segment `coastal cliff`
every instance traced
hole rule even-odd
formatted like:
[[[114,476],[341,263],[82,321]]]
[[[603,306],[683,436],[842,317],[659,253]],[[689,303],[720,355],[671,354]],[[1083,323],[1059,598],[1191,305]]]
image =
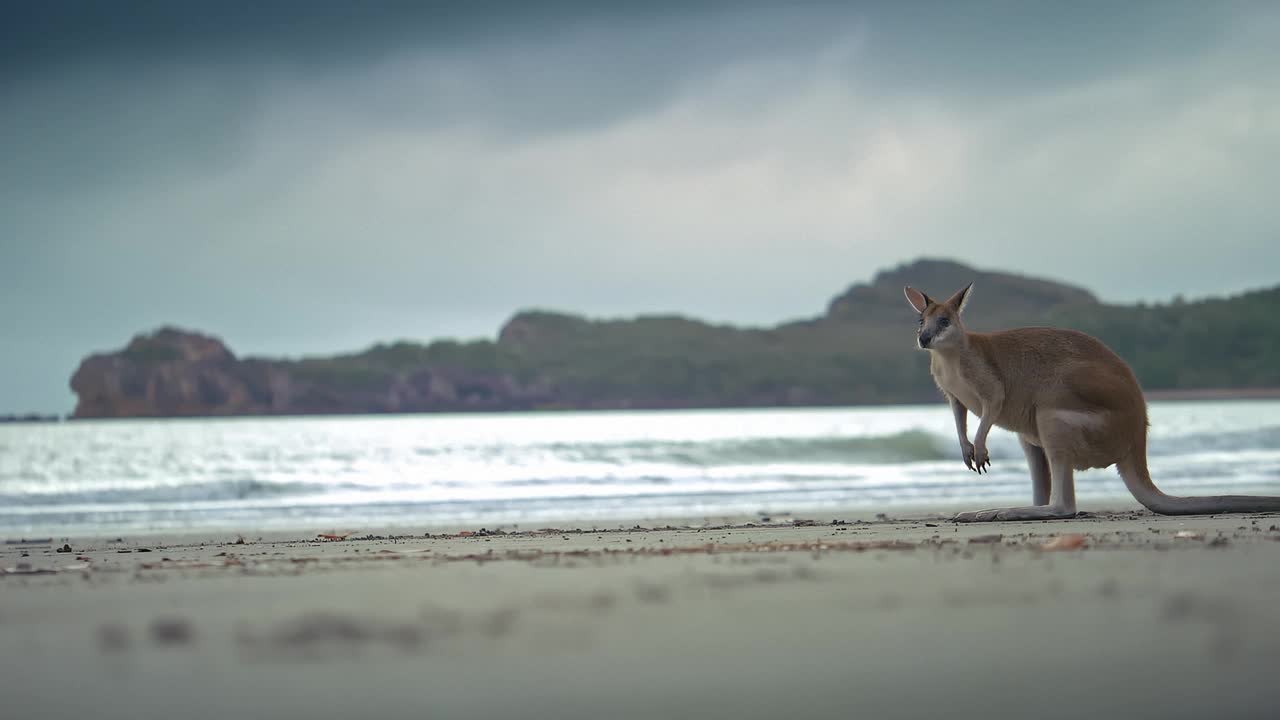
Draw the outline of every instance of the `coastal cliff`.
[[[136,336],[123,351],[94,355],[84,360],[71,379],[71,387],[79,399],[74,418],[210,416],[377,413],[511,409],[534,407],[547,398],[547,390],[536,383],[523,384],[502,373],[456,366],[425,364],[398,367],[382,360],[388,348],[383,346],[357,356],[296,361],[237,358],[218,338],[174,328],[163,328],[153,333]]]
[[[170,327],[135,337],[120,351],[92,355],[83,361],[70,382],[78,397],[75,418],[395,413],[562,409],[727,407],[867,404],[934,401],[938,395],[927,372],[927,356],[911,347],[914,319],[901,294],[907,282],[942,295],[974,281],[977,289],[966,313],[974,330],[1034,324],[1074,327],[1098,335],[1132,364],[1147,389],[1268,387],[1280,385],[1280,342],[1257,330],[1280,305],[1280,287],[1230,299],[1160,305],[1105,305],[1086,290],[1042,279],[984,271],[946,260],[921,260],[879,273],[871,283],[854,285],[831,301],[822,316],[765,328],[739,328],[670,315],[604,320],[546,311],[524,311],[508,320],[493,341],[380,344],[359,353],[295,360],[238,357],[216,337]]]

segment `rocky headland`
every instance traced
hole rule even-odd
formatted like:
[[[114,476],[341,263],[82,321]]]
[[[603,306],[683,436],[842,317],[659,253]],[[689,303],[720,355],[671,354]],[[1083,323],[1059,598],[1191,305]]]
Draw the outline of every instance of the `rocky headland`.
[[[547,311],[521,311],[504,324],[494,341],[379,344],[360,353],[301,359],[238,358],[218,337],[171,327],[136,336],[123,349],[86,357],[70,380],[78,397],[75,418],[346,414],[575,409],[789,406],[927,402],[938,398],[927,371],[927,356],[911,347],[914,319],[901,294],[908,283],[942,295],[973,281],[978,288],[967,312],[973,330],[1034,324],[1076,327],[1101,337],[1132,364],[1148,390],[1280,387],[1280,341],[1256,323],[1275,323],[1280,287],[1230,298],[1161,305],[1105,305],[1087,290],[1048,280],[977,269],[946,260],[921,260],[883,272],[835,297],[818,317],[764,328],[738,328],[670,315],[601,320]]]

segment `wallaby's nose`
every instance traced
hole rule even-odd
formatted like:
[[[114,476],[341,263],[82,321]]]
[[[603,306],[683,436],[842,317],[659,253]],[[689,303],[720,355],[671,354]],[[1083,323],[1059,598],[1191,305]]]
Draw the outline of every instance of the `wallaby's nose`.
[[[926,350],[932,337],[928,334],[923,332],[918,335],[918,343],[920,348],[925,349]]]

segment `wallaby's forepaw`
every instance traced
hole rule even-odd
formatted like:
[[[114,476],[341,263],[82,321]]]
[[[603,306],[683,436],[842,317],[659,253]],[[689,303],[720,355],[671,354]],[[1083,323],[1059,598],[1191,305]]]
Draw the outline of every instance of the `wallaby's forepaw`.
[[[980,474],[990,467],[990,460],[988,452],[985,447],[977,447],[970,443],[966,443],[962,448],[964,456],[964,461],[967,468]]]

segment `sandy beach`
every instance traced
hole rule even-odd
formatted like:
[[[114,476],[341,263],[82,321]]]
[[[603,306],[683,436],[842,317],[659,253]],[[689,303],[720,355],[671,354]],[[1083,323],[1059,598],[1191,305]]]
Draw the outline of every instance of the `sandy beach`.
[[[1163,518],[1132,510],[1058,522],[958,526],[928,513],[905,519],[854,516],[667,528],[469,529],[440,534],[389,535],[359,531],[338,540],[302,533],[278,536],[61,539],[51,544],[5,544],[0,568],[0,690],[7,718],[448,717],[600,718],[775,717],[781,714],[888,717],[1274,717],[1280,705],[1280,515]]]

